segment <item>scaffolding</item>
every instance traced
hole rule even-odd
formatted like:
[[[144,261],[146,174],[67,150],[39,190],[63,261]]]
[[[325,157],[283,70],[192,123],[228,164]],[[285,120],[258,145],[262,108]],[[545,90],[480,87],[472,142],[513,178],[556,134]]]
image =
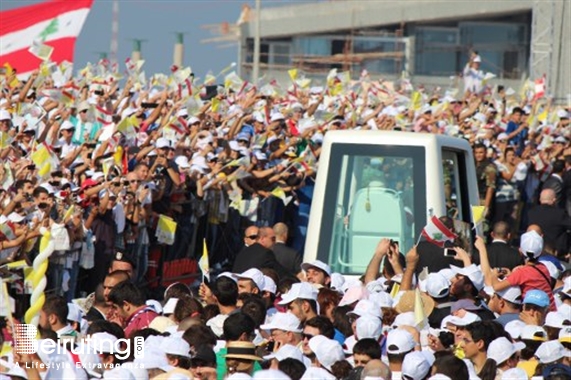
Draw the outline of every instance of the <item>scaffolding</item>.
[[[555,14],[555,0],[535,0],[533,4],[532,19],[532,32],[531,43],[530,66],[530,77],[535,79],[552,72],[553,64],[553,48],[555,41],[554,36]],[[548,89],[552,89],[551,82],[553,79],[551,75],[547,75],[546,79],[547,81],[546,85]]]

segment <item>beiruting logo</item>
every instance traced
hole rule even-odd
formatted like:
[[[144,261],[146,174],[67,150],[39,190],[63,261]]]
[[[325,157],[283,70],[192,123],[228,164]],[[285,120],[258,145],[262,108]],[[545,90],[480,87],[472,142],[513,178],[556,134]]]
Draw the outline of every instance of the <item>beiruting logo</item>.
[[[130,357],[132,352],[134,358],[139,358],[144,356],[144,341],[143,337],[135,337],[132,342],[128,339],[119,339],[113,340],[99,339],[93,340],[89,337],[81,340],[82,344],[69,347],[69,351],[76,355],[89,354],[106,353],[114,355],[117,359],[124,360]],[[57,342],[50,340],[37,340],[38,331],[36,325],[26,324],[19,324],[15,326],[15,351],[20,354],[33,354],[39,351],[49,354],[57,353],[60,354],[68,350],[65,343],[69,341],[60,337]]]

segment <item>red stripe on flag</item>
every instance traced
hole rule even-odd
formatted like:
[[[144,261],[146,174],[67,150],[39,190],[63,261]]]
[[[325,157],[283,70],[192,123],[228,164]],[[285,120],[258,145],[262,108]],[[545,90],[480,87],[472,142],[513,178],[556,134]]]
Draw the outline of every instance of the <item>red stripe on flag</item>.
[[[105,108],[98,106],[96,106],[96,110],[103,114],[104,114],[108,116],[112,116],[113,114],[105,109]]]
[[[432,216],[431,220],[434,225],[450,240],[452,240],[456,238],[458,236],[453,233],[442,223],[438,217],[434,216]]]
[[[7,61],[16,69],[18,74],[29,72],[38,69],[42,61],[42,60],[33,55],[26,48],[4,55],[0,55],[0,65],[4,65]],[[61,63],[65,60],[73,62],[74,48],[76,37],[68,37],[60,39],[54,40],[44,43],[54,48],[52,55],[49,60],[57,63]]]
[[[427,234],[424,228],[421,233],[421,234],[426,240],[427,241],[440,247],[441,248],[443,248],[445,243],[446,242],[434,240],[430,237],[428,233]]]
[[[36,4],[17,8],[0,12],[0,36],[10,33],[25,29],[31,26],[47,20],[55,18],[61,14],[81,9],[91,8],[93,0],[52,0]]]

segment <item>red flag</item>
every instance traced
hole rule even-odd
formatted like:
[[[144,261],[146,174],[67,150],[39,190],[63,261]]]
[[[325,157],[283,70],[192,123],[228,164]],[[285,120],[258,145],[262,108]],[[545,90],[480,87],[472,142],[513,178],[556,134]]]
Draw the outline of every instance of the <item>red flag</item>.
[[[445,242],[454,240],[457,236],[446,227],[438,217],[434,216],[428,221],[428,223],[423,229],[421,234],[425,237],[426,240],[442,248]]]
[[[0,66],[8,62],[17,70],[19,75],[28,73],[38,68],[42,60],[31,54],[28,50],[34,41],[38,41],[55,48],[50,58],[53,62],[60,63],[66,60],[73,63],[74,48],[75,42],[82,28],[94,0],[52,0],[0,12]]]

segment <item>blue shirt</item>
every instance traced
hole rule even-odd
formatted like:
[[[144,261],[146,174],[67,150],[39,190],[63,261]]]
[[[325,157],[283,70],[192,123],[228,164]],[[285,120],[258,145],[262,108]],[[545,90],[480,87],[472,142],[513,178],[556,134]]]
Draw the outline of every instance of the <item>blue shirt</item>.
[[[525,128],[516,135],[509,140],[510,144],[516,146],[516,155],[521,155],[524,147],[524,143],[527,138],[528,130]],[[516,131],[519,127],[519,125],[512,121],[509,121],[507,125],[506,132],[508,135]]]

